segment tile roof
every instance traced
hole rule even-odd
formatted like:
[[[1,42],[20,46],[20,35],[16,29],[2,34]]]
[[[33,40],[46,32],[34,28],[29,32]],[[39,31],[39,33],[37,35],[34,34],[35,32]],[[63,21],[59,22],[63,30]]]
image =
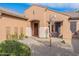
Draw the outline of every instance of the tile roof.
[[[66,14],[70,16],[72,18],[79,18],[79,13],[77,12],[64,12],[64,14]]]
[[[27,19],[27,17],[25,15],[17,13],[18,12],[14,12],[4,8],[0,8],[0,13],[2,13],[12,16],[24,19],[28,20]]]

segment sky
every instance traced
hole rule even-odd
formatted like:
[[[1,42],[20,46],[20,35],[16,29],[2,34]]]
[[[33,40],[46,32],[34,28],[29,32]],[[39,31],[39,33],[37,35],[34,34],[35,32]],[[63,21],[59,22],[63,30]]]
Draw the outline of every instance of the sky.
[[[37,3],[37,5],[39,5],[44,6],[49,8],[47,9],[55,10],[61,12],[68,12],[72,11],[79,10],[79,3]],[[13,11],[20,13],[21,13],[25,12],[23,11],[29,8],[32,4],[33,3],[0,3],[0,8],[5,8],[10,10]]]

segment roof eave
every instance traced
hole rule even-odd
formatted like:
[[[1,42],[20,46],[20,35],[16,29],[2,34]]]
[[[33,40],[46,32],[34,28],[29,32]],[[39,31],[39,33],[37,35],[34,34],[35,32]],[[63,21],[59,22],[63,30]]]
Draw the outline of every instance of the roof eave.
[[[79,20],[79,17],[72,17],[70,18],[68,19],[70,20]]]
[[[13,13],[5,10],[6,9],[0,9],[0,15],[4,14],[8,15],[19,18],[27,20],[27,19],[28,18],[23,15],[17,13]]]

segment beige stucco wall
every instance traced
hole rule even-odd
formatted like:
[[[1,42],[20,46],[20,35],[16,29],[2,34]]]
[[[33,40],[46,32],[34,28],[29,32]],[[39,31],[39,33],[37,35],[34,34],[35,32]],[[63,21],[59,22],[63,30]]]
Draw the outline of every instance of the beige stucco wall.
[[[66,38],[70,38],[69,34],[70,36],[70,29],[69,25],[70,27],[70,22],[68,21],[69,17],[69,16],[59,13],[58,13],[54,11],[48,11],[48,16],[51,15],[55,18],[52,18],[52,20],[57,21],[62,21],[63,23],[61,27],[61,33],[63,34],[63,38],[68,39]],[[49,18],[48,19],[49,21]]]
[[[35,20],[39,20],[40,22],[40,26],[43,27],[47,26],[46,23],[46,18],[48,17],[45,17],[45,8],[41,8],[36,6],[31,6],[29,9],[25,10],[25,14],[27,18],[28,17],[29,18],[28,23],[28,25],[26,26],[30,27],[30,23],[29,25],[30,22],[29,21]],[[33,10],[34,12],[36,14],[33,14]]]
[[[54,11],[49,11],[49,9],[46,15],[48,15],[46,17],[51,15],[55,18],[52,18],[52,20],[57,21],[63,21],[63,23],[61,27],[61,34],[63,35],[63,39],[64,39],[66,43],[71,44],[72,34],[70,30],[70,25],[69,16],[65,15],[61,13],[58,13]],[[48,19],[49,21],[49,16]]]
[[[0,40],[5,40],[6,38],[6,27],[10,27],[10,31],[12,35],[14,32],[14,28],[17,27],[18,29],[18,35],[19,33],[21,28],[23,27],[24,34],[25,32],[26,34],[25,29],[26,31],[26,25],[27,25],[25,20],[17,18],[10,16],[5,15],[1,15],[0,18]]]
[[[29,22],[34,20],[39,20],[40,22],[39,22],[39,35],[40,37],[45,37],[49,35],[46,35],[46,31],[48,29],[48,21],[47,21],[47,17],[45,16],[45,13],[46,11],[45,10],[46,8],[41,8],[36,6],[32,6],[32,7],[30,7],[29,9],[25,10],[25,15],[26,15],[26,17],[28,17],[29,18],[27,22],[27,31],[28,33],[27,34],[28,36],[32,36],[31,22]],[[33,14],[33,12],[35,13]],[[44,29],[42,30],[42,29]],[[28,30],[29,29],[29,30]],[[41,32],[42,31],[42,32]]]

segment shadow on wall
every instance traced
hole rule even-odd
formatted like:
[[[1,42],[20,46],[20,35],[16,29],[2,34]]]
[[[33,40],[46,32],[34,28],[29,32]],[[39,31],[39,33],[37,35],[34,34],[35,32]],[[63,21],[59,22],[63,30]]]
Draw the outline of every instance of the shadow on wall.
[[[73,33],[71,42],[74,52],[79,54],[79,30],[77,31],[74,33]]]

